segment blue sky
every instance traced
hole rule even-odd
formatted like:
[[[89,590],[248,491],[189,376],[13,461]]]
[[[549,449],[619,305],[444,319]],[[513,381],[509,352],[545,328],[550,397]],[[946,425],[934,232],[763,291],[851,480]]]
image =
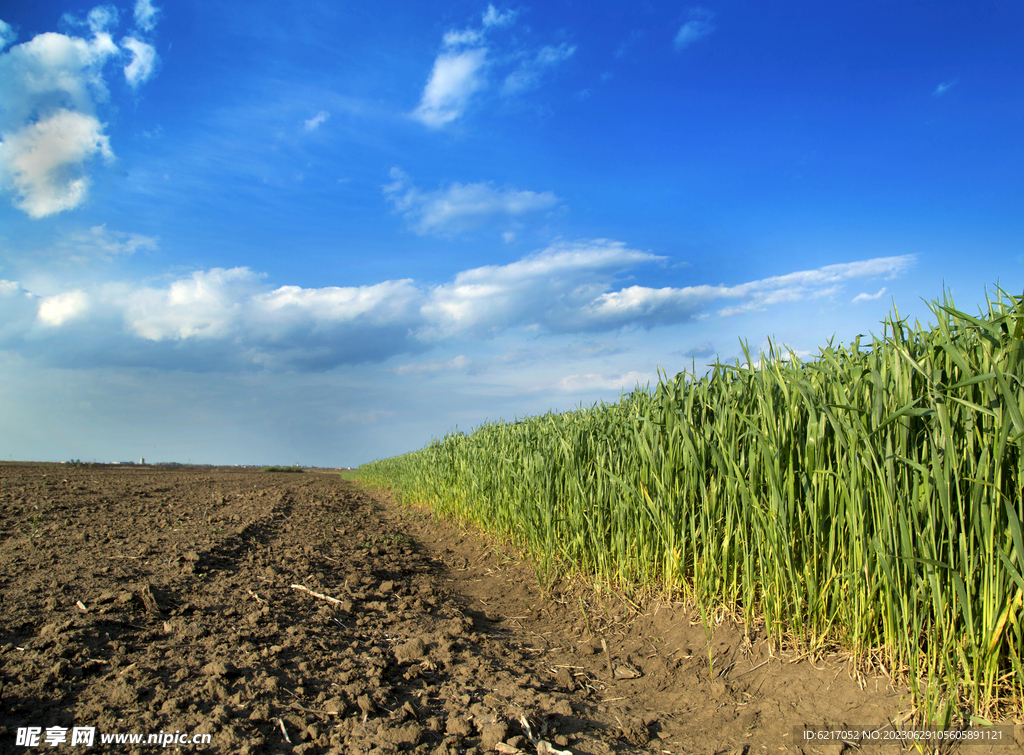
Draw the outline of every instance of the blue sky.
[[[780,2],[491,4],[474,2],[368,4],[144,1],[95,6],[42,1],[6,4],[0,17],[0,458],[352,465],[418,448],[453,428],[586,405],[686,368],[738,357],[742,338],[759,350],[770,337],[807,356],[826,342],[873,332],[895,302],[902,316],[927,318],[924,302],[950,290],[959,307],[973,312],[996,282],[1018,295],[1024,285],[1024,7],[1015,2]]]

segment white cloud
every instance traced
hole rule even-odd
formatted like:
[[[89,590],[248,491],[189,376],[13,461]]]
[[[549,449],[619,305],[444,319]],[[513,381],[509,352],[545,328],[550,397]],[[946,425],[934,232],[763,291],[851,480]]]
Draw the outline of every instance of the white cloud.
[[[606,240],[558,243],[512,263],[467,269],[441,285],[421,285],[408,278],[355,287],[270,287],[260,275],[247,268],[201,270],[163,283],[111,283],[89,287],[80,283],[58,294],[41,298],[12,281],[0,281],[0,343],[5,348],[22,348],[53,361],[74,360],[76,364],[128,364],[167,365],[177,369],[237,369],[241,367],[317,371],[360,362],[379,362],[400,354],[424,353],[437,343],[487,338],[503,333],[579,334],[678,324],[702,319],[719,307],[719,316],[769,307],[782,302],[805,300],[846,281],[897,276],[910,268],[914,257],[888,257],[830,266],[733,285],[652,288],[622,285],[619,278],[642,265],[666,262],[665,258]],[[409,362],[394,369],[397,374],[427,374],[473,367],[468,351],[450,360]],[[635,374],[572,374],[561,383],[566,391],[634,382]],[[696,357],[710,353],[710,343],[688,351]],[[95,235],[109,237],[102,227]]]
[[[484,40],[484,35],[481,30],[471,29],[463,30],[450,30],[443,35],[442,41],[445,48],[456,48],[470,46],[481,46]]]
[[[189,339],[222,338],[232,335],[238,327],[245,301],[258,291],[259,276],[246,268],[221,269],[215,268],[207,272],[197,271],[187,278],[175,281],[166,289],[143,287],[127,291],[119,303],[123,310],[126,327],[137,336],[152,341]]]
[[[88,164],[94,157],[113,158],[113,152],[96,109],[110,97],[102,73],[106,63],[123,55],[107,31],[116,26],[119,17],[114,6],[94,7],[83,21],[66,15],[63,22],[74,28],[88,29],[89,38],[46,32],[0,53],[0,189],[14,194],[14,204],[33,218],[40,218],[80,206],[86,199],[89,185]],[[151,76],[157,60],[153,46],[128,36],[123,43],[133,59],[124,70],[129,84],[134,88]],[[5,23],[0,33],[3,38],[0,50],[13,41],[13,31]]]
[[[68,110],[60,110],[48,117],[12,133],[5,133],[3,142],[0,146],[0,180],[16,192],[15,205],[34,219],[40,218],[79,206],[86,197],[90,179],[84,173],[84,163],[97,154],[109,160],[113,158],[108,137],[102,133],[102,126],[95,117]]]
[[[134,16],[136,27],[143,31],[152,31],[156,24],[157,17],[161,9],[153,6],[150,0],[137,0],[134,7]]]
[[[556,387],[560,391],[576,393],[591,393],[598,391],[618,390],[631,391],[639,385],[644,386],[657,383],[657,375],[635,371],[623,373],[601,373],[577,374],[566,376],[559,381]]]
[[[535,50],[521,49],[514,51],[504,50],[490,39],[492,30],[512,25],[518,12],[511,10],[499,12],[492,3],[482,15],[480,28],[450,29],[442,36],[442,50],[435,60],[431,74],[423,91],[419,105],[411,115],[429,128],[442,128],[465,115],[473,96],[489,87],[489,74],[492,70],[514,66],[514,70],[505,74],[501,92],[507,95],[535,88],[543,71],[572,56],[576,47],[565,43],[555,46],[548,45]]]
[[[432,128],[439,128],[459,118],[467,108],[471,95],[487,86],[483,70],[486,63],[487,48],[476,48],[457,53],[443,53],[437,57],[431,76],[424,90],[420,104],[413,115],[422,123]]]
[[[320,110],[316,115],[309,119],[304,121],[304,130],[309,131],[315,131],[325,122],[329,119],[330,115],[327,111]]]
[[[11,25],[0,19],[0,51],[1,51],[16,40],[17,34]]]
[[[97,34],[90,40],[53,33],[43,33],[24,43],[14,46],[0,56],[0,100],[5,105],[0,112],[0,134],[6,134],[24,127],[34,119],[40,120],[60,110],[71,110],[90,114],[94,112],[96,102],[104,101],[108,95],[101,71],[103,65],[110,57],[120,54],[109,35],[104,32]]]
[[[484,27],[504,26],[512,23],[517,15],[518,11],[512,10],[505,11],[504,13],[498,11],[493,4],[489,4],[487,10],[483,13],[482,22]]]
[[[886,292],[888,288],[883,287],[875,294],[860,293],[851,300],[851,304],[857,304],[865,301],[876,300],[882,297]]]
[[[575,53],[576,47],[564,43],[556,47],[552,46],[546,46],[542,48],[530,59],[520,64],[518,68],[506,77],[502,88],[503,94],[513,94],[530,89],[536,88],[539,84],[540,77],[544,70],[571,57]]]
[[[558,204],[559,198],[551,192],[535,192],[526,190],[500,189],[489,183],[462,184],[458,183],[432,191],[424,191],[411,184],[409,176],[396,167],[390,172],[393,182],[384,187],[385,196],[391,201],[397,211],[403,214],[418,234],[448,235],[478,227],[496,216],[515,217],[551,209]]]
[[[55,327],[63,325],[68,322],[84,315],[89,305],[89,296],[81,290],[75,290],[43,298],[40,302],[38,309],[38,320],[45,325]]]
[[[118,24],[119,16],[117,8],[111,5],[106,5],[93,8],[87,15],[86,23],[94,35],[100,34],[106,32],[108,28],[114,27]],[[74,24],[74,20],[66,14],[65,18],[67,18]]]
[[[600,239],[588,242],[555,244],[541,252],[505,266],[486,266],[457,273],[453,282],[432,288],[422,309],[426,322],[421,334],[429,338],[450,336],[463,331],[485,336],[512,327],[539,324],[552,331],[568,332],[588,329],[588,324],[580,319],[590,303],[610,286],[616,273],[637,265],[663,259],[654,255],[626,248],[622,243]]]
[[[938,84],[932,94],[937,97],[943,95],[958,82],[956,79]]]
[[[322,323],[335,323],[352,321],[358,319],[379,324],[386,324],[406,319],[412,309],[418,302],[420,294],[410,278],[367,286],[355,287],[330,287],[315,289],[306,289],[296,286],[284,286],[254,298],[254,307],[262,321],[279,324],[303,322]]]
[[[683,50],[702,38],[709,35],[716,30],[712,22],[714,15],[710,12],[701,8],[694,8],[689,11],[691,19],[681,26],[674,39],[673,46],[678,51]]]
[[[129,256],[140,250],[156,251],[159,247],[157,238],[134,233],[110,230],[104,225],[94,226],[85,231],[71,231],[55,247],[56,251],[65,254],[73,261],[82,262],[94,259],[109,261],[118,256]]]
[[[134,89],[151,77],[159,59],[153,46],[133,37],[125,37],[120,44],[131,52],[132,59],[128,65],[124,67],[124,74],[127,82]]]
[[[835,290],[834,284],[861,278],[894,278],[909,269],[914,264],[914,254],[826,266],[815,270],[797,272],[732,286],[700,286],[657,289],[635,286],[603,294],[595,300],[590,313],[595,322],[641,324],[647,326],[691,319],[716,300],[737,300],[736,304],[720,309],[719,314],[725,316],[764,309],[773,305],[818,297]]]

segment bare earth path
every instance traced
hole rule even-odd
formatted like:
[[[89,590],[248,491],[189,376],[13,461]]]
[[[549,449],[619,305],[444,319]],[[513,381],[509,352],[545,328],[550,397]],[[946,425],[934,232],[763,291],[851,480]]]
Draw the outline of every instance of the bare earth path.
[[[483,540],[327,474],[276,474],[234,469],[7,464],[0,470],[0,752],[90,751],[70,743],[73,727],[95,727],[96,750],[116,752],[197,751],[193,744],[100,744],[100,734],[210,734],[205,751],[231,753],[462,753],[505,752],[798,753],[853,751],[840,743],[807,743],[795,727],[838,729],[880,725],[908,710],[907,694],[876,678],[853,679],[847,665],[770,654],[766,643],[725,621],[711,638],[676,605],[660,602],[636,607],[566,587],[542,597],[532,570]],[[66,741],[29,749],[16,743],[18,728],[67,728]],[[970,747],[975,754],[1018,752],[1024,736],[1019,727],[1001,744]]]

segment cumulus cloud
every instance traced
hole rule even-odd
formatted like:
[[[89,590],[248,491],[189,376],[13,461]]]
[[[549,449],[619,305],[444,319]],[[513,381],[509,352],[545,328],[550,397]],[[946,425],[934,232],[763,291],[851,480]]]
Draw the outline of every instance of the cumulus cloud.
[[[700,39],[711,34],[715,29],[713,22],[714,15],[705,9],[697,7],[690,10],[690,20],[683,24],[678,31],[674,39],[673,44],[676,51],[680,51],[688,47]]]
[[[860,293],[851,300],[851,304],[858,304],[865,301],[876,300],[882,297],[886,292],[888,288],[883,287],[875,294]]]
[[[441,128],[462,117],[467,110],[474,95],[488,88],[490,71],[515,66],[510,73],[505,74],[501,92],[507,95],[535,88],[543,71],[572,56],[576,48],[570,45],[545,46],[535,50],[504,51],[492,41],[490,34],[493,30],[513,25],[517,12],[510,10],[502,12],[489,4],[487,10],[482,14],[480,26],[461,29],[450,29],[442,36],[442,49],[435,59],[433,67],[419,103],[411,115],[429,128]]]
[[[315,328],[360,320],[364,324],[383,326],[409,321],[421,295],[411,278],[358,287],[330,287],[315,289],[306,289],[295,286],[284,286],[254,298],[254,317],[270,332],[276,330],[291,333],[295,327],[310,327]]]
[[[623,243],[600,239],[595,241],[572,243],[557,243],[539,253],[504,266],[485,266],[458,273],[453,281],[433,288],[421,310],[426,321],[421,331],[425,337],[442,337],[462,333],[486,335],[513,327],[541,326],[553,332],[589,331],[587,306],[612,284],[615,274],[644,263],[659,261],[661,257],[627,248]]]
[[[946,82],[942,82],[936,86],[935,90],[933,91],[933,95],[937,97],[944,95],[945,93],[957,83],[956,79]]]
[[[4,103],[0,115],[0,132],[8,134],[29,124],[33,116],[42,119],[60,110],[70,110],[91,115],[94,111],[96,102],[105,100],[109,96],[102,77],[102,66],[110,57],[118,55],[118,49],[106,32],[98,32],[89,40],[49,32],[38,35],[29,41],[13,47],[0,56],[0,102]]]
[[[489,183],[462,184],[458,183],[431,191],[420,189],[412,184],[410,177],[398,168],[393,168],[390,173],[393,182],[384,187],[385,196],[391,201],[395,209],[407,219],[415,231],[422,235],[431,234],[445,236],[478,227],[497,216],[516,217],[552,209],[561,201],[551,192],[536,192],[509,188],[501,189]]]
[[[144,32],[152,31],[155,27],[157,21],[157,17],[162,10],[153,6],[150,0],[137,0],[134,7],[134,16],[136,27]]]
[[[5,133],[0,149],[0,177],[17,192],[14,204],[34,219],[40,218],[79,206],[85,199],[90,181],[84,170],[85,162],[97,155],[109,160],[113,158],[108,137],[102,133],[102,126],[95,117],[68,110],[59,110],[52,115],[12,133]]]
[[[245,301],[258,291],[259,276],[246,268],[221,269],[217,267],[207,272],[197,271],[187,278],[175,281],[165,289],[141,287],[126,294],[122,301],[126,326],[137,336],[149,340],[200,338],[220,338],[231,335],[234,331]]]
[[[911,268],[913,256],[880,258],[829,266],[733,285],[652,288],[622,285],[620,278],[639,267],[666,260],[608,239],[559,243],[509,264],[484,266],[459,272],[450,282],[425,286],[408,279],[348,287],[270,286],[261,275],[247,268],[201,270],[161,283],[110,283],[91,287],[81,285],[41,298],[12,281],[0,281],[0,344],[8,348],[41,348],[49,360],[77,358],[81,364],[127,363],[172,366],[177,369],[258,368],[312,371],[424,352],[439,342],[491,337],[507,331],[560,334],[579,334],[684,323],[706,317],[717,309],[720,316],[764,308],[782,302],[813,298],[819,292],[853,280],[894,277]],[[636,376],[631,375],[571,375],[562,382],[564,390],[583,390],[585,386],[630,387]],[[397,374],[425,374],[472,368],[468,357],[461,355],[451,360],[411,362],[395,368]],[[695,357],[711,353],[710,343],[687,352]],[[50,339],[61,339],[58,349]]]
[[[67,15],[62,20],[69,28],[88,30],[88,38],[48,32],[0,53],[0,188],[14,195],[14,205],[36,219],[78,207],[85,201],[90,183],[88,169],[94,158],[112,159],[114,154],[97,113],[98,105],[107,101],[110,95],[103,77],[103,68],[108,61],[122,57],[123,51],[113,42],[110,31],[118,22],[118,12],[112,5],[93,8],[83,21]],[[124,70],[128,83],[135,88],[151,76],[157,60],[153,46],[134,37],[126,37],[122,42],[132,58]],[[6,23],[0,30],[0,51],[14,40],[13,32]]]
[[[41,299],[38,308],[38,320],[45,325],[55,327],[63,325],[68,322],[84,315],[89,305],[89,296],[81,290],[74,290]]]
[[[132,59],[128,65],[124,67],[124,74],[127,82],[134,89],[149,79],[153,75],[158,58],[155,48],[149,44],[133,37],[125,37],[122,41],[122,46],[130,51]]]
[[[228,352],[216,355],[218,361],[274,368],[325,370],[341,364],[383,360],[397,353],[422,351],[421,345],[412,342],[411,330],[416,324],[416,307],[423,294],[408,280],[388,281],[370,286],[307,288],[295,286],[267,287],[261,275],[242,267],[195,272],[163,286],[109,285],[99,292],[104,304],[119,315],[126,333],[153,344],[163,344],[175,349],[199,345],[199,355],[206,359],[210,350],[229,345]]]
[[[330,115],[327,111],[320,110],[316,115],[309,119],[304,121],[304,130],[309,131],[315,131],[325,122],[329,119]]]

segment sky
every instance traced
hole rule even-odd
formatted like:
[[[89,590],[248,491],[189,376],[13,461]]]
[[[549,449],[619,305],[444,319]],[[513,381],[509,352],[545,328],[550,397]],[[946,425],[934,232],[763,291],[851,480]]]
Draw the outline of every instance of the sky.
[[[774,2],[493,4],[463,1],[386,3],[131,0],[107,5],[17,0],[0,6],[0,458],[349,466],[414,450],[453,430],[595,404],[687,369],[698,372],[777,342],[807,360],[824,344],[879,332],[888,313],[928,321],[927,302],[949,293],[959,308],[974,313],[996,285],[1019,295],[1024,287],[1024,9],[1020,2]]]

